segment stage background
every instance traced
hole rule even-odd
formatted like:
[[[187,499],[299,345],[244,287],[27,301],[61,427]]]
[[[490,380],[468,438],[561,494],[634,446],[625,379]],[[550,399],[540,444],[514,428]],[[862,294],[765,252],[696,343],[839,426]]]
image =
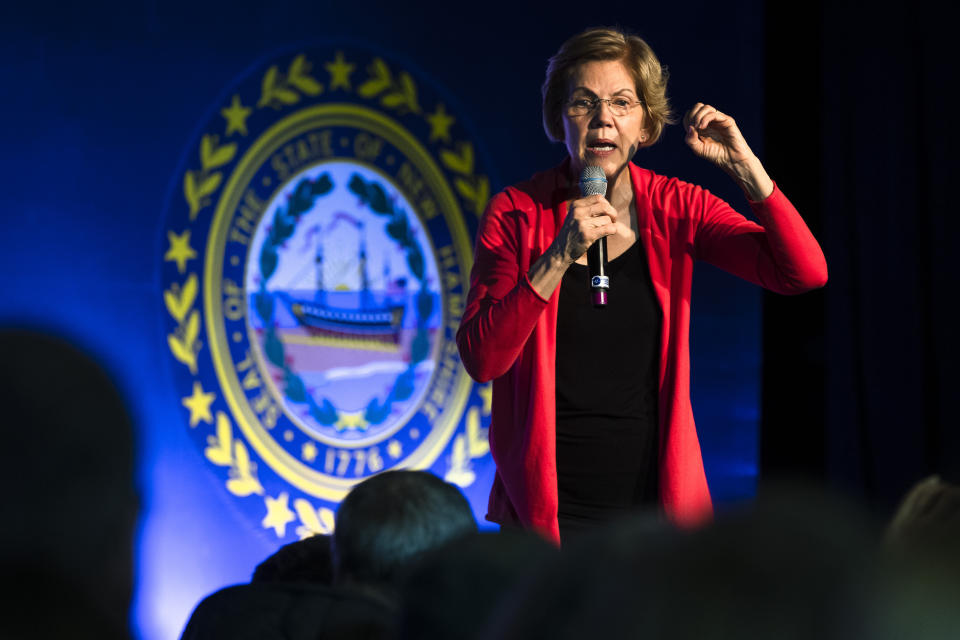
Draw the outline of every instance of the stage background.
[[[488,159],[495,190],[560,162],[564,148],[547,142],[540,123],[539,89],[547,59],[565,38],[590,25],[621,24],[646,38],[671,71],[670,95],[678,115],[700,99],[734,115],[754,150],[763,158],[764,50],[762,2],[721,5],[699,1],[678,6],[614,2],[585,9],[581,3],[552,3],[550,12],[517,4],[468,7],[450,4],[247,2],[221,3],[108,2],[79,5],[36,3],[4,11],[0,32],[3,107],[1,172],[3,176],[0,323],[42,327],[73,339],[104,362],[130,400],[138,427],[141,518],[137,543],[137,592],[132,624],[142,639],[175,639],[198,599],[221,586],[248,580],[254,566],[276,549],[270,538],[252,530],[188,436],[184,411],[173,385],[162,321],[160,267],[165,246],[164,201],[180,189],[179,165],[203,119],[224,90],[256,60],[298,43],[343,37],[371,45],[415,64],[453,97]],[[693,397],[711,489],[721,508],[753,495],[756,480],[761,324],[759,291],[704,264],[695,276],[692,329]],[[642,166],[703,185],[746,211],[739,190],[722,173],[696,159],[684,148],[680,127],[670,127],[659,144],[637,157]],[[805,176],[769,169],[787,193]],[[481,517],[485,505],[473,502]]]
[[[956,17],[937,3],[926,1],[879,4],[867,10],[857,2],[767,3],[765,19],[766,162],[787,174],[805,176],[788,192],[820,239],[831,275],[826,289],[794,299],[764,294],[761,475],[765,480],[786,475],[841,491],[871,509],[882,523],[913,484],[931,473],[960,484],[960,426],[955,407],[960,349],[953,305],[960,283],[960,267],[955,248],[960,226],[954,197],[960,132],[953,124],[952,88],[958,83],[958,66],[953,33]]]

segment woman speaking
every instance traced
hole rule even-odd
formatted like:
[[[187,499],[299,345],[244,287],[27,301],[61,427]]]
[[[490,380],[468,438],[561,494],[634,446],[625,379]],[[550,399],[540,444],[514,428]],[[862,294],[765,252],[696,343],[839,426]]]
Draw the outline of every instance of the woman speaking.
[[[569,154],[563,163],[493,196],[479,224],[470,291],[457,339],[465,369],[478,381],[494,380],[490,445],[497,468],[486,517],[503,525],[533,528],[556,542],[638,507],[659,505],[666,517],[678,525],[692,525],[709,517],[712,509],[689,397],[689,316],[693,262],[701,259],[777,293],[794,294],[822,286],[828,277],[823,252],[793,206],[772,182],[730,116],[699,102],[684,116],[685,142],[694,153],[722,169],[742,188],[759,223],[750,221],[703,188],[645,170],[631,161],[639,150],[656,142],[671,117],[666,91],[666,74],[652,50],[641,38],[611,29],[590,29],[566,41],[550,61],[542,90],[544,127],[549,138],[563,142]],[[586,251],[605,237],[611,293],[605,308],[594,307]],[[606,195],[581,196],[578,184],[585,167],[600,167],[607,181]]]

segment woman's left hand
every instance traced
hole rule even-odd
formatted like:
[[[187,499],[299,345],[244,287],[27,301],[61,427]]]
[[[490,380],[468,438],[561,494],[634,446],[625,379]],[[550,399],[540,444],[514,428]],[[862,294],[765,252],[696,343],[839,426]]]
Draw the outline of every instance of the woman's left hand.
[[[726,172],[737,181],[750,199],[754,201],[761,201],[773,192],[773,184],[759,160],[753,153],[732,117],[722,113],[712,106],[697,102],[684,116],[684,124],[686,132],[685,142],[696,155],[711,162]]]
[[[736,166],[748,164],[753,157],[753,153],[744,138],[732,117],[722,113],[712,106],[697,102],[684,116],[685,142],[696,155],[709,161],[726,171],[732,171]]]

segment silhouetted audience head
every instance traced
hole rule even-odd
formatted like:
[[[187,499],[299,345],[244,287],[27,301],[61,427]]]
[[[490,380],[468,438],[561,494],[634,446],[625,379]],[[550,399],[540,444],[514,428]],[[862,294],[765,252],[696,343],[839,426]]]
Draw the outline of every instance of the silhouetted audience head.
[[[586,536],[564,550],[563,559],[506,601],[484,637],[509,639],[642,638],[670,638],[683,640],[754,639],[862,638],[873,599],[869,528],[846,506],[835,506],[807,496],[781,494],[777,501],[761,504],[750,513],[723,515],[715,523],[697,531],[681,532],[650,523],[649,519],[622,522],[591,537]]]
[[[317,534],[283,546],[257,566],[252,577],[253,583],[274,582],[306,582],[316,584],[332,584],[331,540],[330,536]]]
[[[942,481],[935,475],[915,485],[904,498],[886,530],[884,559],[888,576],[886,583],[886,601],[878,610],[879,623],[886,632],[885,639],[906,638],[921,640],[937,640],[957,637],[960,629],[960,514],[960,487]]]
[[[353,590],[303,582],[259,582],[232,586],[221,589],[202,600],[192,614],[181,636],[181,640],[250,640],[273,639],[294,640],[385,640],[392,637],[395,626],[396,610],[379,598]]]
[[[960,548],[960,487],[943,481],[937,476],[931,476],[914,486],[908,494],[904,497],[887,529],[888,542],[915,545],[934,544],[938,546],[951,546],[956,549]]]
[[[458,489],[431,474],[419,471],[388,471],[356,485],[340,505],[332,538],[317,536],[287,545],[257,566],[252,583],[224,588],[205,598],[194,611],[181,637],[185,640],[283,637],[292,640],[342,639],[375,640],[393,637],[397,613],[395,580],[409,563],[426,551],[477,529],[470,507]],[[335,584],[329,584],[329,566],[334,567]]]
[[[499,533],[479,533],[459,538],[423,555],[404,576],[401,589],[402,610],[399,637],[404,640],[427,638],[435,640],[466,640],[478,638],[501,600],[523,580],[557,560],[559,553],[556,548],[535,534],[521,531],[506,531]]]
[[[0,481],[3,524],[0,528],[0,563],[4,576],[16,586],[17,594],[5,597],[0,619],[0,638],[33,637],[111,638],[128,636],[128,613],[133,587],[133,540],[138,502],[134,481],[134,436],[129,411],[116,388],[102,368],[89,357],[63,340],[27,330],[0,329],[0,399],[4,440],[0,449]]]
[[[470,505],[456,487],[425,471],[388,471],[372,477],[355,486],[342,502],[337,513],[332,548],[334,574],[336,582],[372,585],[387,585],[393,583],[400,571],[419,555],[444,543],[477,530]]]

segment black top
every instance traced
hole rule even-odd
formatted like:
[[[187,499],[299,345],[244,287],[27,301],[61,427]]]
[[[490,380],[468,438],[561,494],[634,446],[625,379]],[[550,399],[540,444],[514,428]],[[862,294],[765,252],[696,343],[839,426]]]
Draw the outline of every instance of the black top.
[[[607,307],[593,308],[587,267],[574,263],[564,275],[561,286],[557,328],[556,381],[557,421],[557,468],[561,531],[579,529],[608,520],[636,506],[657,503],[657,378],[659,358],[661,311],[653,292],[648,265],[640,243],[636,243],[607,265],[611,284]]]

